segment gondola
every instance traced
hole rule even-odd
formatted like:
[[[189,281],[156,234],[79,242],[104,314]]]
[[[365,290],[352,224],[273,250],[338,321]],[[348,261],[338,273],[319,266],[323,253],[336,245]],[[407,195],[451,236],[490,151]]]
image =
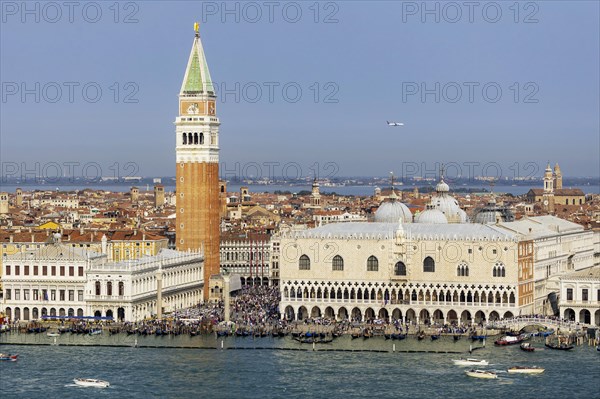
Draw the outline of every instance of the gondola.
[[[461,336],[459,335],[454,335],[453,338],[454,342],[459,341],[461,338]]]
[[[439,334],[437,335],[431,335],[431,339],[432,341],[437,340],[441,337],[440,336]]]
[[[554,344],[550,344],[546,343],[545,346],[551,349],[560,350],[570,350],[574,348],[574,346],[573,345],[561,344],[560,345]]]
[[[425,338],[425,334],[424,331],[422,331],[418,334],[417,338],[418,340],[422,340]]]
[[[535,348],[529,343],[525,342],[520,344],[520,349],[527,352],[531,352],[535,351]]]
[[[402,340],[406,338],[406,334],[391,334],[391,338],[394,340]]]

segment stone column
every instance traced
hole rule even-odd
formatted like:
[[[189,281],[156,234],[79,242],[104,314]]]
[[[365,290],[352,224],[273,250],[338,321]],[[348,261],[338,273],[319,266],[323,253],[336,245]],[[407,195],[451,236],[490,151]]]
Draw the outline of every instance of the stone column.
[[[156,310],[157,318],[160,319],[162,318],[162,269],[159,267],[158,271],[156,272],[157,288],[157,297],[156,304],[157,308]]]
[[[223,284],[224,310],[224,321],[229,322],[230,320],[230,278],[229,274],[223,274],[224,286]]]

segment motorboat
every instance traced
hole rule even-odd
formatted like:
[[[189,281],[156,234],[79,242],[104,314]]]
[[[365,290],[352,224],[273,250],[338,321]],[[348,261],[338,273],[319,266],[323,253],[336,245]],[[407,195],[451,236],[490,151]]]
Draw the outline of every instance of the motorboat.
[[[516,337],[512,336],[505,336],[495,341],[495,345],[499,345],[501,346],[518,344],[522,342],[525,338],[525,336],[524,335],[520,335]]]
[[[520,349],[527,352],[531,352],[535,351],[535,348],[529,343],[525,342],[520,344]]]
[[[88,335],[97,335],[102,334],[102,329],[93,329],[89,331]]]
[[[57,337],[61,335],[59,332],[47,332],[46,336],[47,335],[49,337]]]
[[[107,381],[96,379],[78,378],[76,378],[73,380],[76,385],[87,387],[92,387],[105,388],[110,386],[110,383]]]
[[[545,370],[544,368],[536,367],[530,367],[514,366],[516,367],[512,367],[507,370],[508,373],[529,374],[540,374],[544,372]]]
[[[469,370],[465,371],[466,375],[471,377],[485,379],[497,379],[498,377],[496,373],[494,372],[481,370],[477,370],[471,369],[473,370]]]
[[[18,354],[14,354],[0,353],[0,361],[12,361],[14,362],[18,360]]]
[[[458,366],[476,366],[474,365],[481,366],[486,366],[490,363],[486,360],[482,360],[471,358],[464,359],[462,358],[460,359],[453,359],[454,364]]]

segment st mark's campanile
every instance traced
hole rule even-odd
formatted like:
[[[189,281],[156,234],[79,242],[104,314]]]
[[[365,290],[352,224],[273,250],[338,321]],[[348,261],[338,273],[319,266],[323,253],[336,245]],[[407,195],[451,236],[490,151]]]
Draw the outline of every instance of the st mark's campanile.
[[[204,300],[209,298],[209,276],[220,273],[219,260],[220,232],[219,195],[219,120],[216,115],[216,97],[199,33],[198,24],[195,24],[195,35],[179,96],[179,112],[175,122],[176,132],[176,249],[182,251],[203,249],[205,254],[204,271]]]

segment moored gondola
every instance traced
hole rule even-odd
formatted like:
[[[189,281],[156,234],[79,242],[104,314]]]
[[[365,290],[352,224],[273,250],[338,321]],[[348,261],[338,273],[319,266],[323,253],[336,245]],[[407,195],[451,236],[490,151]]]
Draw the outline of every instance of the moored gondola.
[[[568,345],[563,343],[559,344],[552,344],[546,343],[545,346],[551,349],[560,350],[570,350],[574,348],[574,346],[572,345]]]

